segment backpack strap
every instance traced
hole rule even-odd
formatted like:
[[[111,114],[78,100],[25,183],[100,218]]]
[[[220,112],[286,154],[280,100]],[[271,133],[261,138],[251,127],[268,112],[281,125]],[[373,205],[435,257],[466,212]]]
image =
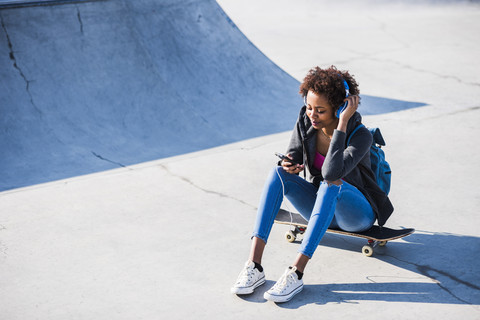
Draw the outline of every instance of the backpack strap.
[[[362,124],[359,125],[352,131],[347,140],[346,146],[348,146],[350,142],[351,138],[361,127],[366,127]]]

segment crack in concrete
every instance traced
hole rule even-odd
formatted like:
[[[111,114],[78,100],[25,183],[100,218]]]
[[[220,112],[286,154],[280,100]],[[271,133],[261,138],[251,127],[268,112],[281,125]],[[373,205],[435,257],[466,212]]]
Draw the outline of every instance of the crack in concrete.
[[[197,185],[187,178],[173,173],[166,165],[160,164],[159,166],[172,176],[177,178],[204,192],[208,194],[210,194],[229,199],[236,201],[244,205],[246,205],[256,210],[258,208],[242,200],[219,192],[206,189],[201,187]]]
[[[0,241],[0,254],[6,257],[7,255],[8,247],[5,245]],[[0,225],[0,231],[5,230],[7,229],[4,225]]]
[[[480,106],[473,106],[475,107],[471,107],[464,109],[458,110],[451,112],[434,116],[420,119],[412,122],[417,123],[425,121],[429,121],[433,119],[437,119],[440,118],[457,114],[462,113],[470,112],[479,110],[480,108]]]
[[[9,256],[8,255],[8,247],[2,243],[0,241],[0,251],[1,255],[3,255],[5,257]]]
[[[391,255],[386,254],[384,255],[402,262],[408,264],[415,266],[419,273],[430,279],[435,283],[443,290],[449,294],[456,299],[464,303],[469,305],[473,305],[473,303],[467,301],[461,298],[454,294],[451,290],[441,283],[441,281],[439,280],[430,273],[435,272],[450,279],[453,281],[466,286],[472,289],[480,290],[480,287],[468,282],[464,281],[453,275],[445,271],[437,269],[431,266],[418,264],[404,260],[398,258]]]
[[[30,83],[34,81],[32,80],[28,80],[23,71],[18,65],[18,63],[14,53],[13,46],[11,41],[10,36],[5,25],[4,19],[2,15],[0,13],[0,22],[6,36],[6,38],[9,50],[10,50],[9,55],[10,60],[12,60],[13,64],[13,66],[18,72],[22,79],[25,81],[26,85],[26,90],[30,98],[30,101],[35,110],[42,116],[43,115],[42,111],[38,108],[33,99],[33,97],[30,91]]]
[[[368,16],[369,19],[379,24],[379,27],[381,31],[390,37],[396,42],[397,42],[403,46],[405,48],[409,48],[411,47],[409,43],[399,39],[392,33],[387,30],[387,25],[385,22],[375,18],[371,16]]]
[[[21,67],[19,67],[17,59],[15,55],[12,42],[9,34],[3,17],[0,12],[0,23],[3,30],[5,34],[9,51],[9,57],[13,64],[13,66],[18,72],[20,76],[24,81],[26,85],[25,88],[30,99],[30,102],[34,109],[39,115],[41,117],[43,117],[43,113],[39,107],[38,107],[34,101],[33,96],[30,90],[30,83],[34,82],[34,80],[29,80],[26,76]],[[53,135],[56,140],[62,144],[65,144],[55,133],[53,129],[48,126],[48,133]],[[8,132],[8,128],[5,128],[6,132]]]
[[[350,63],[354,61],[361,60],[369,60],[377,62],[385,62],[395,64],[401,67],[401,68],[408,69],[412,71],[421,73],[428,74],[438,77],[442,79],[450,79],[456,81],[461,84],[472,86],[480,86],[480,83],[472,82],[467,82],[456,76],[451,75],[447,75],[441,74],[433,71],[417,68],[391,59],[387,59],[375,58],[376,55],[393,51],[397,50],[389,50],[385,51],[367,54],[361,54],[354,52],[352,52],[358,56],[347,59],[335,61],[337,65]]]
[[[77,10],[77,18],[79,22],[80,26],[80,31],[83,36],[84,33],[83,24],[79,8],[77,7],[79,6],[76,6]]]
[[[119,166],[125,168],[129,170],[134,170],[126,166],[121,163],[113,161],[103,157],[102,156],[98,154],[93,151],[90,152],[96,157],[104,161],[106,161]]]
[[[438,73],[433,71],[417,68],[414,67],[400,62],[389,59],[381,59],[370,57],[365,57],[365,59],[369,59],[374,61],[387,62],[395,64],[405,69],[408,69],[417,72],[433,75],[442,79],[451,79],[456,81],[460,83],[461,84],[475,86],[480,86],[480,83],[470,82],[463,81],[462,79],[456,76],[450,75],[446,75]]]

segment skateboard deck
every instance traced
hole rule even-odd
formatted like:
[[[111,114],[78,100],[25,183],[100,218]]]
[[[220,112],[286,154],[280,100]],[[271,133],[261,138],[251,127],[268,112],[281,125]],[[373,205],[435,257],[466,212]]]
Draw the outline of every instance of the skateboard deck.
[[[338,229],[327,229],[327,232],[367,239],[369,243],[362,248],[362,253],[367,256],[372,256],[374,252],[374,248],[377,246],[384,246],[388,243],[386,242],[407,236],[413,233],[416,230],[412,228],[402,229],[393,229],[374,225],[371,229],[363,232],[349,232]],[[287,241],[291,242],[295,241],[298,234],[303,234],[307,228],[308,222],[300,214],[292,212],[291,213],[283,209],[280,209],[275,219],[276,223],[295,226],[295,229],[287,231],[285,235]]]

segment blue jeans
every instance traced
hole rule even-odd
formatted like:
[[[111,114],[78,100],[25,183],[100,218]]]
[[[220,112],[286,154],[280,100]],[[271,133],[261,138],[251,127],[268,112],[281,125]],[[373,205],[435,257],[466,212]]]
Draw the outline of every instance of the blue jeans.
[[[322,182],[319,188],[299,176],[285,172],[282,167],[276,167],[271,171],[264,188],[257,213],[253,236],[261,239],[266,243],[276,216],[282,203],[284,194],[299,212],[308,222],[307,229],[300,247],[299,252],[307,257],[311,258],[327,228],[339,228],[346,231],[357,232],[368,230],[373,224],[375,220],[375,215],[371,206],[362,193],[356,188],[345,181],[339,186]]]

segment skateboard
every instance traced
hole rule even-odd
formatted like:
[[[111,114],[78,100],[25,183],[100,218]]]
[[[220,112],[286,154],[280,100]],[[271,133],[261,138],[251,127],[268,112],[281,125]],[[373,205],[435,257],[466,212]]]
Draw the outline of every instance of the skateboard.
[[[327,229],[327,232],[349,236],[367,239],[368,244],[362,247],[362,252],[365,256],[369,257],[373,255],[375,246],[385,246],[388,241],[398,239],[414,233],[415,229],[411,228],[403,229],[391,229],[386,227],[382,227],[374,225],[371,229],[363,232],[349,232],[337,229]],[[298,234],[303,234],[306,230],[308,222],[298,213],[291,213],[283,209],[280,209],[275,219],[275,223],[290,225],[295,226],[295,230],[290,230],[286,232],[285,237],[288,242],[294,242],[296,239]]]

